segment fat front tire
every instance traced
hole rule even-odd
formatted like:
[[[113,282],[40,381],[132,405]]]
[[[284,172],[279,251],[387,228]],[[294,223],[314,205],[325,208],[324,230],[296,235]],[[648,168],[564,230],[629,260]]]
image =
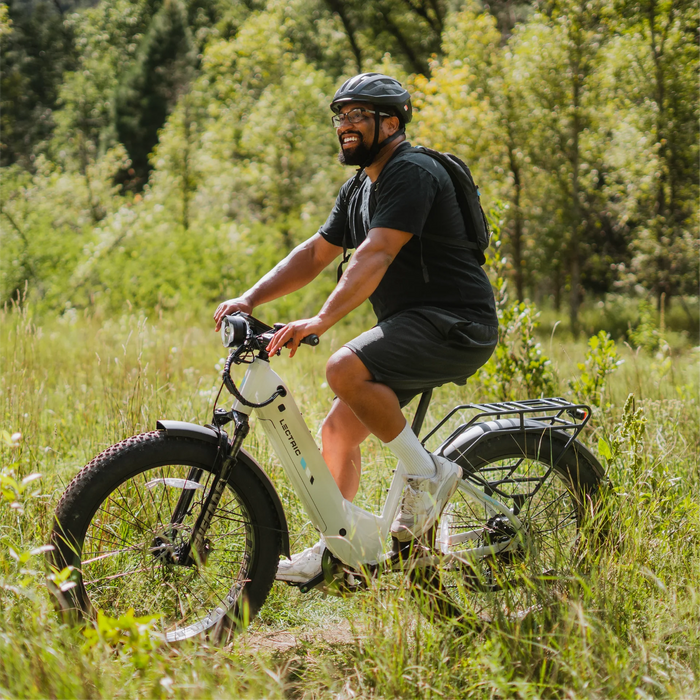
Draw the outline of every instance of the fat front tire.
[[[131,437],[105,450],[82,469],[69,485],[57,507],[51,541],[53,565],[60,570],[67,566],[74,567],[72,588],[54,592],[62,609],[83,617],[94,617],[98,611],[115,618],[133,609],[135,616],[158,615],[158,624],[168,641],[180,641],[209,629],[220,639],[236,626],[245,625],[262,606],[273,584],[282,547],[281,525],[272,500],[254,472],[241,460],[236,461],[205,539],[205,552],[187,565],[176,564],[178,549],[186,544],[214,478],[212,471],[217,455],[217,445],[157,431]],[[194,492],[185,519],[174,527],[170,516],[184,491]],[[187,481],[192,467],[201,470],[200,478]]]
[[[523,533],[517,536],[506,517],[499,517],[468,496],[465,488],[458,488],[446,506],[427,543],[444,558],[445,565],[417,573],[418,596],[427,596],[432,612],[442,616],[464,616],[470,619],[491,620],[499,615],[520,616],[543,604],[552,589],[566,585],[576,567],[582,551],[582,531],[587,520],[595,519],[596,502],[605,478],[603,469],[592,454],[581,443],[573,442],[567,447],[567,436],[555,433],[505,432],[499,436],[498,431],[486,435],[474,446],[455,444],[445,450],[443,455],[462,466],[464,473],[463,485],[469,483],[501,502],[516,514],[524,526]],[[473,556],[480,547],[481,555]],[[484,555],[484,549],[493,551]]]

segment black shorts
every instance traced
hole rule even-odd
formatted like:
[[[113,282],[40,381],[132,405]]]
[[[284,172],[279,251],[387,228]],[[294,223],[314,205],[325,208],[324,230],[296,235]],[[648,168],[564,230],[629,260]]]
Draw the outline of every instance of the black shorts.
[[[487,362],[496,346],[498,338],[498,327],[468,321],[448,311],[430,307],[423,307],[400,312],[390,317],[346,344],[361,360],[371,373],[375,381],[385,384],[394,390],[402,407],[409,403],[416,395],[450,382],[462,385],[482,366]]]

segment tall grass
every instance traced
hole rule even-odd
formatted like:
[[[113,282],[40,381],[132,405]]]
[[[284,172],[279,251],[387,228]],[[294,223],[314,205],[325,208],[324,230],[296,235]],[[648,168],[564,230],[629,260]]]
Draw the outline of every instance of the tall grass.
[[[494,620],[491,624],[458,625],[434,619],[398,576],[382,578],[368,591],[347,599],[299,594],[297,590],[278,583],[256,621],[225,648],[213,648],[203,639],[172,647],[158,645],[138,664],[139,636],[131,647],[89,642],[81,629],[66,626],[55,616],[45,588],[42,553],[31,553],[46,542],[53,510],[66,484],[94,454],[125,436],[152,429],[161,417],[205,423],[209,418],[223,351],[207,322],[197,318],[77,315],[37,323],[27,313],[16,309],[0,313],[0,431],[6,431],[0,452],[3,485],[0,518],[0,697],[352,698],[692,698],[700,696],[700,504],[697,354],[689,351],[664,358],[618,346],[625,363],[609,376],[605,399],[582,438],[595,452],[599,449],[613,488],[607,498],[609,533],[604,547],[591,552],[569,581],[555,591],[536,592],[544,602],[522,617],[498,615],[497,602],[481,601]],[[314,433],[333,397],[322,375],[326,356],[354,332],[350,325],[331,332],[318,348],[275,361],[294,392]],[[273,478],[287,511],[295,550],[312,543],[316,536],[260,431],[254,429],[248,447]],[[377,440],[370,439],[362,450],[365,467],[358,503],[376,508],[389,482],[392,458]],[[586,352],[586,343],[567,340],[542,338],[543,349],[553,360],[554,380],[560,395],[566,395]],[[476,379],[465,387],[444,387],[436,392],[425,426],[433,425],[453,404],[482,399],[484,390]],[[21,483],[35,472],[42,478]]]

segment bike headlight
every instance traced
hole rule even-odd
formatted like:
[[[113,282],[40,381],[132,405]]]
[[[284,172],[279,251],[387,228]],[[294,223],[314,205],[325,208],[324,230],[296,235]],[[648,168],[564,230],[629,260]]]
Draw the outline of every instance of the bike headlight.
[[[246,320],[242,317],[238,315],[231,315],[224,318],[221,329],[221,337],[224,347],[230,348],[240,344],[247,338],[248,326]]]

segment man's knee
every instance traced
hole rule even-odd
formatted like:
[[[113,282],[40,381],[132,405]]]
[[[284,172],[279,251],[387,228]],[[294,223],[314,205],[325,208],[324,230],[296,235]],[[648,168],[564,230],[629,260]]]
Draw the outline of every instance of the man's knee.
[[[351,391],[363,382],[373,379],[371,375],[365,366],[355,353],[348,348],[343,347],[331,356],[326,366],[326,376],[329,387],[341,398]]]

